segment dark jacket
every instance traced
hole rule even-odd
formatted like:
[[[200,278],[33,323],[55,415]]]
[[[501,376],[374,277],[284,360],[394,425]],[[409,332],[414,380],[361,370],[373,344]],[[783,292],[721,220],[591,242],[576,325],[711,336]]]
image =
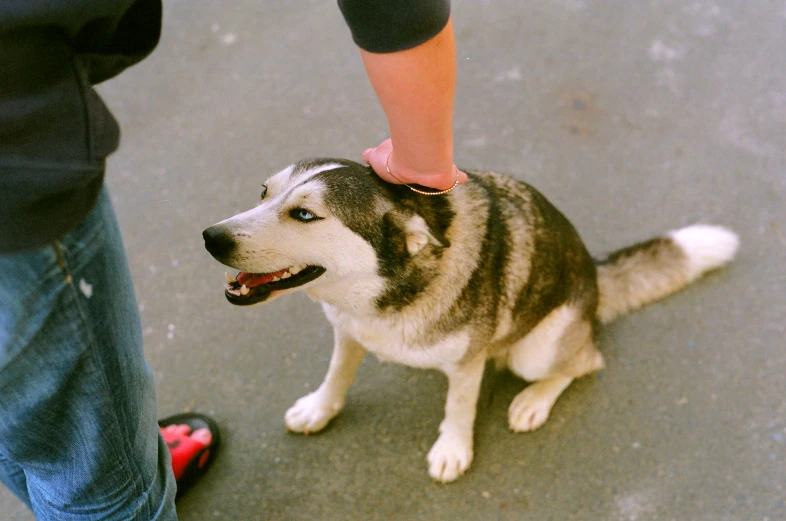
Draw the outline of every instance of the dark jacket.
[[[159,41],[161,25],[161,0],[0,0],[0,254],[46,244],[72,228],[90,211],[102,186],[105,158],[118,147],[119,140],[118,124],[91,86],[118,74],[150,53]]]

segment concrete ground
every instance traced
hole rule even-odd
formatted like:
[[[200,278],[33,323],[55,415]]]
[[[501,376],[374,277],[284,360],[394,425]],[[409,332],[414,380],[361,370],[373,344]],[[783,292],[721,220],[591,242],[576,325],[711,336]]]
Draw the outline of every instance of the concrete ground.
[[[158,380],[160,416],[188,409],[213,413],[224,429],[225,447],[210,474],[179,505],[183,520],[422,520],[755,521],[785,520],[786,446],[786,253],[786,2],[725,1],[606,2],[601,0],[497,1],[456,0],[453,7],[459,58],[455,130],[457,163],[509,172],[537,186],[572,219],[593,252],[601,253],[682,225],[699,222],[726,224],[741,234],[742,246],[737,262],[675,296],[617,321],[598,335],[608,368],[571,386],[557,404],[548,423],[535,433],[519,435],[507,431],[506,406],[523,384],[507,374],[488,373],[479,406],[475,462],[467,475],[447,487],[430,481],[424,461],[441,419],[446,383],[442,375],[366,360],[350,393],[346,409],[324,433],[307,437],[286,433],[282,415],[295,399],[319,385],[331,350],[332,332],[319,307],[300,294],[247,310],[230,306],[222,294],[223,268],[202,249],[201,229],[255,203],[262,180],[302,156],[359,156],[386,136],[386,124],[335,2],[185,1],[167,1],[163,42],[150,59],[100,88],[125,130],[121,150],[109,162],[108,178],[124,233],[138,294],[148,358]],[[6,490],[0,491],[1,518],[13,521],[33,518]]]

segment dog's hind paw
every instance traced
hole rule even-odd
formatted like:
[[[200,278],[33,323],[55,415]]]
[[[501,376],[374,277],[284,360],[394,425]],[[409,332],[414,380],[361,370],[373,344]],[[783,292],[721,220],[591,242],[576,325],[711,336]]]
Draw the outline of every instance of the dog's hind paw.
[[[537,384],[534,384],[515,397],[509,408],[508,415],[510,429],[516,432],[528,432],[536,429],[543,425],[549,416],[552,407],[554,403],[550,396],[543,397],[538,393]]]
[[[539,402],[528,402],[520,399],[511,409],[509,413],[509,426],[512,431],[517,432],[527,432],[535,430],[544,424],[550,412],[550,405]]]
[[[543,425],[548,418],[551,410],[557,399],[573,379],[565,376],[557,376],[532,383],[516,396],[509,407],[508,413],[509,425],[514,432],[523,432],[532,431]]]
[[[307,434],[320,431],[327,425],[330,420],[338,414],[343,407],[343,403],[338,402],[325,399],[320,390],[300,398],[295,403],[285,414],[285,423],[288,430],[301,433]]]
[[[472,440],[465,440],[460,436],[441,434],[437,441],[432,447],[427,458],[429,465],[429,473],[432,478],[440,482],[445,483],[454,481],[468,469],[473,459],[473,455]]]

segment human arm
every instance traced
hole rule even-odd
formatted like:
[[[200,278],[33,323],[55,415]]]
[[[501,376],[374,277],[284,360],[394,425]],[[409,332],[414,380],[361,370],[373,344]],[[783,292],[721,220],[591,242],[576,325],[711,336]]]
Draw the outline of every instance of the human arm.
[[[444,19],[438,19],[438,1],[421,2],[431,11],[422,14],[420,18],[435,17],[435,25],[418,28],[424,41],[414,40],[415,45],[404,43],[405,48],[392,51],[357,33],[358,22],[347,15],[347,0],[341,5],[358,44],[366,71],[387,118],[391,138],[364,152],[363,157],[383,179],[396,183],[418,184],[438,189],[450,188],[459,175],[459,182],[466,181],[466,175],[454,169],[453,158],[453,109],[456,75],[456,57],[454,33],[448,12],[443,11]],[[385,24],[389,19],[395,32],[398,14],[377,13],[375,22]],[[411,24],[399,30],[404,34],[411,28]],[[387,175],[386,166],[387,158],[392,175]],[[449,10],[449,2],[442,2],[442,7]]]

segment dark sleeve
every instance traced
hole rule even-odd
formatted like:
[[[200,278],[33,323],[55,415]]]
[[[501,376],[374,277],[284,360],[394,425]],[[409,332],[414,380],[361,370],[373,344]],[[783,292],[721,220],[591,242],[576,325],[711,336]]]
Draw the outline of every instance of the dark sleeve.
[[[92,84],[98,84],[117,75],[129,67],[137,63],[149,55],[157,45],[161,36],[162,13],[162,0],[134,0],[130,7],[115,19],[107,18],[94,20],[81,27],[74,40],[74,48],[88,72],[89,78]]]
[[[114,76],[146,57],[156,46],[160,37],[162,9],[161,0],[0,0],[0,36],[7,34],[23,34],[44,30],[59,31],[64,42],[68,43],[94,85]]]
[[[364,50],[375,53],[390,53],[415,47],[433,38],[446,26],[450,15],[450,0],[338,0],[338,4],[351,31],[355,43]]]

